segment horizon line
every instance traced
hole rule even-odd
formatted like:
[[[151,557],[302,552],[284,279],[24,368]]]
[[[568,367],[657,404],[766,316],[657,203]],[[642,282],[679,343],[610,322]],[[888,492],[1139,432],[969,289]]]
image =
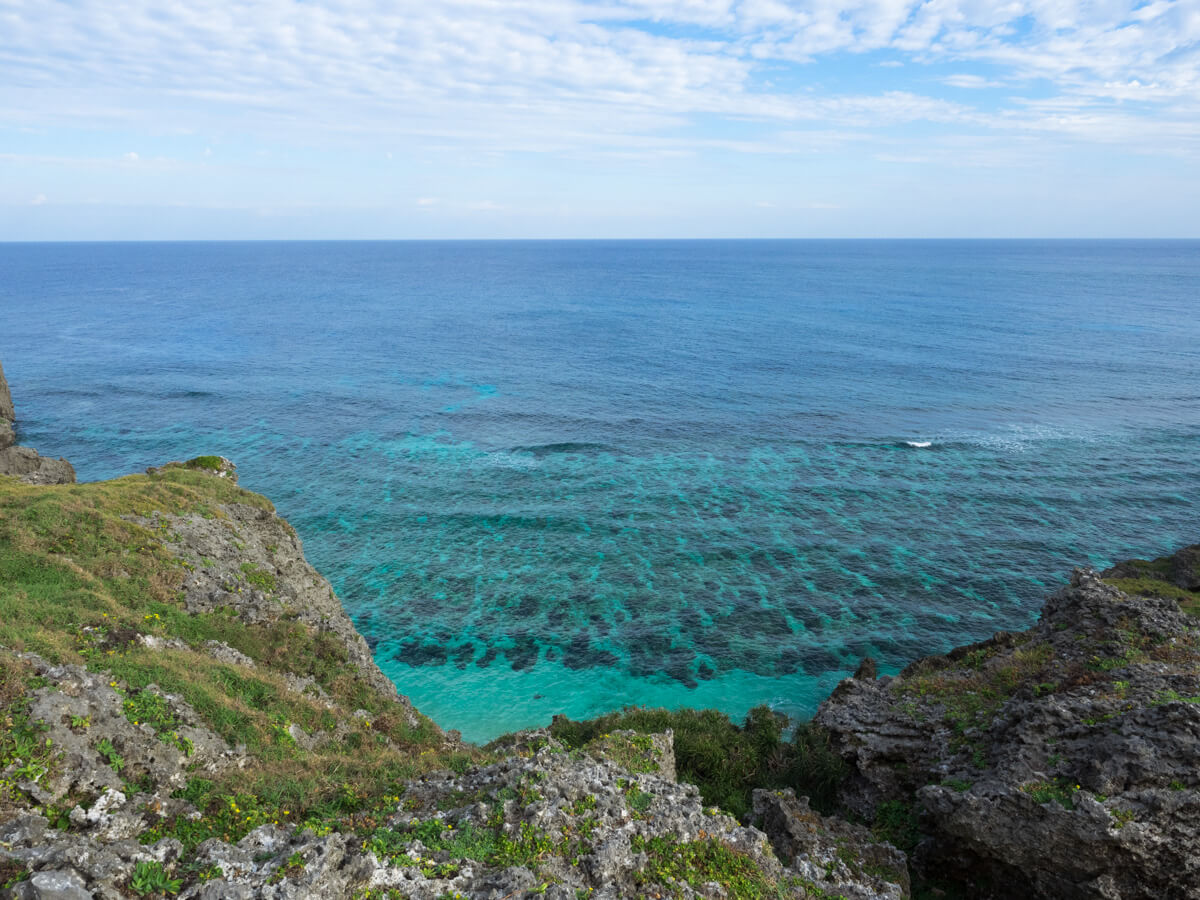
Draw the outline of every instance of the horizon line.
[[[0,245],[113,244],[141,244],[324,243],[574,243],[600,242],[621,243],[803,242],[837,241],[842,242],[1032,242],[1200,242],[1200,235],[1192,236],[1112,236],[1100,237],[1078,236],[1014,236],[994,237],[972,236],[938,236],[902,237],[892,236],[764,237],[456,237],[434,238],[128,238],[0,239]]]

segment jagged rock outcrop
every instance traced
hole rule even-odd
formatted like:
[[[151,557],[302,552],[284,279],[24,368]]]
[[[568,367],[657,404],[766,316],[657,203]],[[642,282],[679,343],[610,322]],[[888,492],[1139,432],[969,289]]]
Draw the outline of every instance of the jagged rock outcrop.
[[[767,834],[779,859],[793,868],[830,896],[839,896],[849,900],[867,900],[874,897],[887,897],[897,900],[910,895],[910,881],[905,854],[889,843],[879,841],[868,829],[836,817],[823,816],[810,808],[808,798],[796,796],[791,789],[776,791],[757,789],[753,793],[753,822]]]
[[[15,411],[9,387],[4,375],[2,366],[0,366],[0,475],[9,475],[31,484],[56,484],[73,483],[76,479],[75,471],[67,460],[42,457],[34,449],[15,445]]]
[[[834,745],[854,769],[839,793],[846,806],[868,819],[909,815],[923,837],[915,852],[914,864],[926,877],[951,880],[979,898],[1200,898],[1200,640],[1197,623],[1174,599],[1129,595],[1105,583],[1091,570],[1076,570],[1069,585],[1047,601],[1037,626],[1021,634],[1000,633],[990,640],[913,663],[896,678],[847,678],[818,710],[817,721],[832,731]]]

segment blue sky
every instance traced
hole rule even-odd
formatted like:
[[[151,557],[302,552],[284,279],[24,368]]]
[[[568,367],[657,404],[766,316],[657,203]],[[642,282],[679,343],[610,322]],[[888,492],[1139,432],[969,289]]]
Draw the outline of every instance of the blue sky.
[[[243,0],[238,2],[0,0],[0,240],[324,238],[1200,236],[1200,1],[927,0],[807,0],[453,0]]]

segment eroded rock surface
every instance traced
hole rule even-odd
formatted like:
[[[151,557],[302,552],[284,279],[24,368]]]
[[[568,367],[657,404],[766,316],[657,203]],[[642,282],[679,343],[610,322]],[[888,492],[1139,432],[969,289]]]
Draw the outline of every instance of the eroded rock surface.
[[[210,612],[220,609],[229,610],[248,623],[263,623],[289,617],[334,635],[344,644],[350,660],[375,690],[395,697],[413,718],[410,701],[397,693],[394,684],[380,671],[364,638],[355,628],[328,581],[306,561],[298,534],[286,521],[269,510],[241,504],[220,505],[220,515],[207,518],[200,515],[178,516],[159,513],[149,517],[128,517],[133,521],[155,531],[168,549],[186,563],[190,571],[183,585],[183,600],[189,612]],[[209,649],[218,660],[244,662],[231,657],[229,648],[214,647]]]
[[[233,844],[214,838],[203,842],[191,857],[191,867],[207,872],[206,879],[185,886],[180,898],[332,898],[370,895],[429,900],[459,896],[471,898],[620,898],[650,896],[726,898],[748,895],[726,889],[731,880],[756,896],[845,898],[849,900],[898,900],[908,894],[904,873],[903,853],[871,842],[862,830],[816,816],[793,797],[758,803],[773,826],[793,822],[786,867],[775,854],[766,834],[702,804],[696,787],[675,782],[671,735],[612,734],[582,750],[569,752],[542,730],[514,736],[500,762],[459,773],[443,772],[397,786],[395,813],[383,824],[357,835],[335,833],[320,835],[288,825],[265,824]],[[144,844],[133,839],[150,819],[187,810],[182,800],[166,811],[159,797],[130,798],[108,787],[89,809],[72,812],[73,831],[55,831],[44,816],[24,814],[0,827],[0,858],[15,859],[37,874],[10,893],[15,897],[41,897],[38,878],[105,897],[120,898],[138,862],[174,863],[182,849],[173,839]],[[856,854],[864,848],[874,852],[860,865]]]
[[[816,719],[832,731],[835,745],[854,770],[840,792],[844,804],[868,819],[910,810],[919,820],[923,838],[914,858],[920,872],[967,886],[969,896],[1007,898],[1200,898],[1200,649],[1195,620],[1169,598],[1131,596],[1103,582],[1093,570],[1076,570],[1069,585],[1048,600],[1036,627],[916,662],[895,678],[846,679],[820,708]]]
[[[9,387],[0,364],[0,475],[14,476],[28,483],[38,485],[72,483],[76,480],[75,470],[65,459],[53,459],[40,456],[35,449],[15,445],[15,411]]]
[[[15,418],[15,412],[9,387],[4,374],[2,364],[0,364],[0,450],[4,450],[13,444],[15,440],[13,425]]]

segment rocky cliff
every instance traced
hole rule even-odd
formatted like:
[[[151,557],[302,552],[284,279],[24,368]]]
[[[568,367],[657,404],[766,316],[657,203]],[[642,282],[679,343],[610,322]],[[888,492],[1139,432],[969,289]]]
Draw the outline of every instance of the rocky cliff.
[[[888,818],[906,823],[915,871],[926,880],[951,885],[971,898],[1200,898],[1200,635],[1196,618],[1184,610],[1200,610],[1200,596],[1174,582],[1196,586],[1198,546],[1164,560],[1123,564],[1101,576],[1091,570],[1076,570],[1069,585],[1047,600],[1037,626],[1019,634],[1001,633],[980,643],[913,663],[897,677],[877,679],[868,674],[843,682],[821,707],[815,720],[828,729],[852,771],[839,790],[844,807],[872,821]]]
[[[16,416],[11,394],[2,366],[0,366],[0,475],[14,476],[30,484],[58,484],[75,482],[74,468],[64,459],[53,459],[42,457],[34,449],[15,445],[15,426]]]

